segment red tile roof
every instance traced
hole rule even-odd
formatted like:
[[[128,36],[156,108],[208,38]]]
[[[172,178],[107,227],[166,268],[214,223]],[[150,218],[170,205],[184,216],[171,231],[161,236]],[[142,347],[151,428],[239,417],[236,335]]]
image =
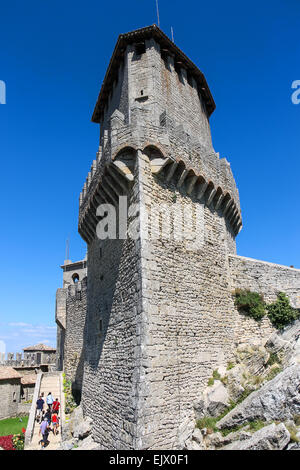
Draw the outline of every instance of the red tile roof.
[[[56,351],[56,349],[45,345],[41,343],[36,345],[24,348],[23,347],[23,351]]]
[[[8,366],[0,366],[0,380],[4,380],[17,378],[21,379],[21,375],[13,368]]]
[[[36,383],[36,380],[37,376],[35,373],[34,375],[28,374],[29,375],[24,375],[21,379],[22,386],[23,385],[31,385]]]

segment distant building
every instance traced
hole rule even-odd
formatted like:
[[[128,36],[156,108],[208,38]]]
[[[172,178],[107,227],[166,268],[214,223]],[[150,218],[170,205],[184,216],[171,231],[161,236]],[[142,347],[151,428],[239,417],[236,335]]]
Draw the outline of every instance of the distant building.
[[[0,366],[0,419],[9,417],[16,416],[18,412],[18,405],[20,401],[21,381],[21,376],[14,368],[7,366]]]
[[[32,360],[37,366],[42,365],[51,364],[55,364],[56,356],[56,349],[45,345],[41,343],[36,345],[24,348],[23,350],[24,352],[24,360]]]
[[[63,271],[63,287],[57,289],[56,296],[56,312],[57,334],[57,360],[56,365],[58,370],[62,370],[66,371],[66,378],[72,382],[72,388],[74,396],[79,400],[81,395],[82,382],[83,378],[84,354],[83,346],[84,344],[84,331],[86,319],[87,270],[87,258],[73,263],[69,260],[65,260],[64,264],[61,267]]]
[[[36,379],[38,373],[51,371],[55,368],[56,356],[56,349],[40,343],[35,345],[24,348],[23,353],[8,353],[6,360],[4,354],[1,358],[3,363],[0,366],[0,419],[8,417],[13,417],[21,413],[27,412],[24,402],[31,400],[33,396]]]

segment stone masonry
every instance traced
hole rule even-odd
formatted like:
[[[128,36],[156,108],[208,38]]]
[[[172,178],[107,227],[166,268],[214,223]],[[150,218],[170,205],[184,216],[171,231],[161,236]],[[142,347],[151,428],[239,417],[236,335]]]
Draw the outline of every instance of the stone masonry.
[[[279,266],[236,256],[235,238],[242,226],[239,195],[228,161],[214,151],[210,133],[209,118],[216,106],[203,74],[156,25],[119,36],[97,101],[92,120],[100,125],[100,146],[80,195],[79,232],[88,245],[87,282],[81,280],[81,304],[77,303],[74,285],[58,290],[57,299],[58,346],[61,350],[65,372],[74,378],[74,371],[79,370],[78,386],[82,388],[82,406],[85,415],[94,419],[93,438],[104,449],[181,449],[180,434],[194,419],[193,403],[205,386],[214,369],[232,359],[234,346],[241,339],[266,337],[273,330],[266,319],[260,327],[254,321],[239,314],[234,305],[233,290],[238,287],[256,289],[272,300],[281,289],[288,293],[294,306],[300,308],[300,270]],[[99,239],[99,222],[104,221],[112,206],[116,209],[116,239]],[[124,217],[120,195],[127,201],[128,232],[118,228]],[[97,212],[99,205],[104,205],[102,213]]]
[[[21,375],[11,367],[7,366],[0,366],[0,419],[16,416],[18,412],[18,408],[20,400],[21,382]]]
[[[56,365],[58,370],[65,370],[67,379],[72,381],[73,392],[80,400],[83,372],[83,350],[82,352],[86,314],[86,294],[87,278],[86,259],[73,263],[67,259],[61,267],[63,271],[63,287],[58,289],[56,293],[56,312],[57,334],[57,363]]]

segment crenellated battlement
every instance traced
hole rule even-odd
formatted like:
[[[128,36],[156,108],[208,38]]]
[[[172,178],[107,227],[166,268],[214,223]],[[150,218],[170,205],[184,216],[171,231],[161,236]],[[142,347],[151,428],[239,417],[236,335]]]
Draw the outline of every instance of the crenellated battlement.
[[[6,358],[4,353],[0,353],[0,364],[6,366],[14,367],[18,368],[35,367],[39,367],[42,365],[54,365],[56,359],[55,350],[54,348],[51,352],[44,351],[36,352],[13,353],[9,352],[6,355]]]
[[[124,152],[128,151],[132,152],[143,151],[151,147],[156,149],[160,154],[161,162],[153,169],[153,173],[170,180],[174,173],[181,168],[181,173],[178,177],[177,185],[190,196],[195,193],[198,199],[204,202],[215,210],[221,209],[231,225],[236,235],[240,230],[242,225],[238,190],[229,163],[225,158],[220,159],[218,153],[205,154],[198,141],[187,133],[182,126],[156,126],[143,123],[143,115],[141,111],[139,125],[120,125],[119,116],[117,127],[112,126],[107,134],[106,147],[100,146],[87,178],[80,196],[79,225],[79,231],[87,242],[94,238],[97,221],[96,211],[99,204],[106,203],[117,205],[119,196],[126,193],[135,176],[129,167],[128,161],[124,163]],[[116,123],[114,115],[112,119]]]

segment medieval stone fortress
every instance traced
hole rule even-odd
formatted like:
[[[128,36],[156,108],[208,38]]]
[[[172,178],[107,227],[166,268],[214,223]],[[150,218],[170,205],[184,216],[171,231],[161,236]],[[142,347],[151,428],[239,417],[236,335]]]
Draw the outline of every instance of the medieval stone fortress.
[[[92,422],[92,436],[99,449],[183,449],[193,430],[196,418],[204,415],[203,407],[196,406],[214,371],[219,391],[227,387],[219,379],[223,374],[230,381],[228,364],[235,363],[237,346],[244,343],[246,352],[250,346],[261,362],[256,369],[249,360],[247,366],[253,375],[261,374],[271,355],[262,347],[254,348],[276,332],[269,318],[265,315],[260,322],[239,312],[233,294],[238,288],[260,293],[267,303],[276,301],[279,292],[285,292],[293,309],[300,309],[300,270],[237,255],[235,239],[242,227],[242,218],[238,191],[228,160],[214,151],[208,120],[216,107],[203,73],[157,26],[153,25],[119,36],[105,76],[91,121],[100,125],[100,145],[80,194],[78,230],[87,245],[87,258],[74,263],[67,259],[63,266],[63,287],[57,290],[56,305],[57,339],[57,366],[72,383],[74,395],[80,400],[83,416]],[[114,239],[99,237],[99,224],[106,216],[110,206],[115,208],[116,235]],[[119,228],[125,211],[119,211],[121,198],[126,198],[128,221],[138,234],[135,238]],[[149,236],[148,215],[158,211],[155,235]],[[163,221],[170,219],[170,206],[172,210],[169,237],[161,236]],[[201,448],[203,436],[199,430],[200,435],[191,441],[192,448]],[[177,237],[177,229],[183,225],[190,237]],[[183,221],[181,209],[186,209],[191,216]],[[101,214],[99,206],[106,208]]]
[[[23,353],[7,353],[6,358],[3,352],[0,356],[0,419],[12,417],[29,413],[36,383],[37,374],[42,372],[47,373],[56,369],[56,349],[40,343],[33,346],[29,346],[23,349]]]

